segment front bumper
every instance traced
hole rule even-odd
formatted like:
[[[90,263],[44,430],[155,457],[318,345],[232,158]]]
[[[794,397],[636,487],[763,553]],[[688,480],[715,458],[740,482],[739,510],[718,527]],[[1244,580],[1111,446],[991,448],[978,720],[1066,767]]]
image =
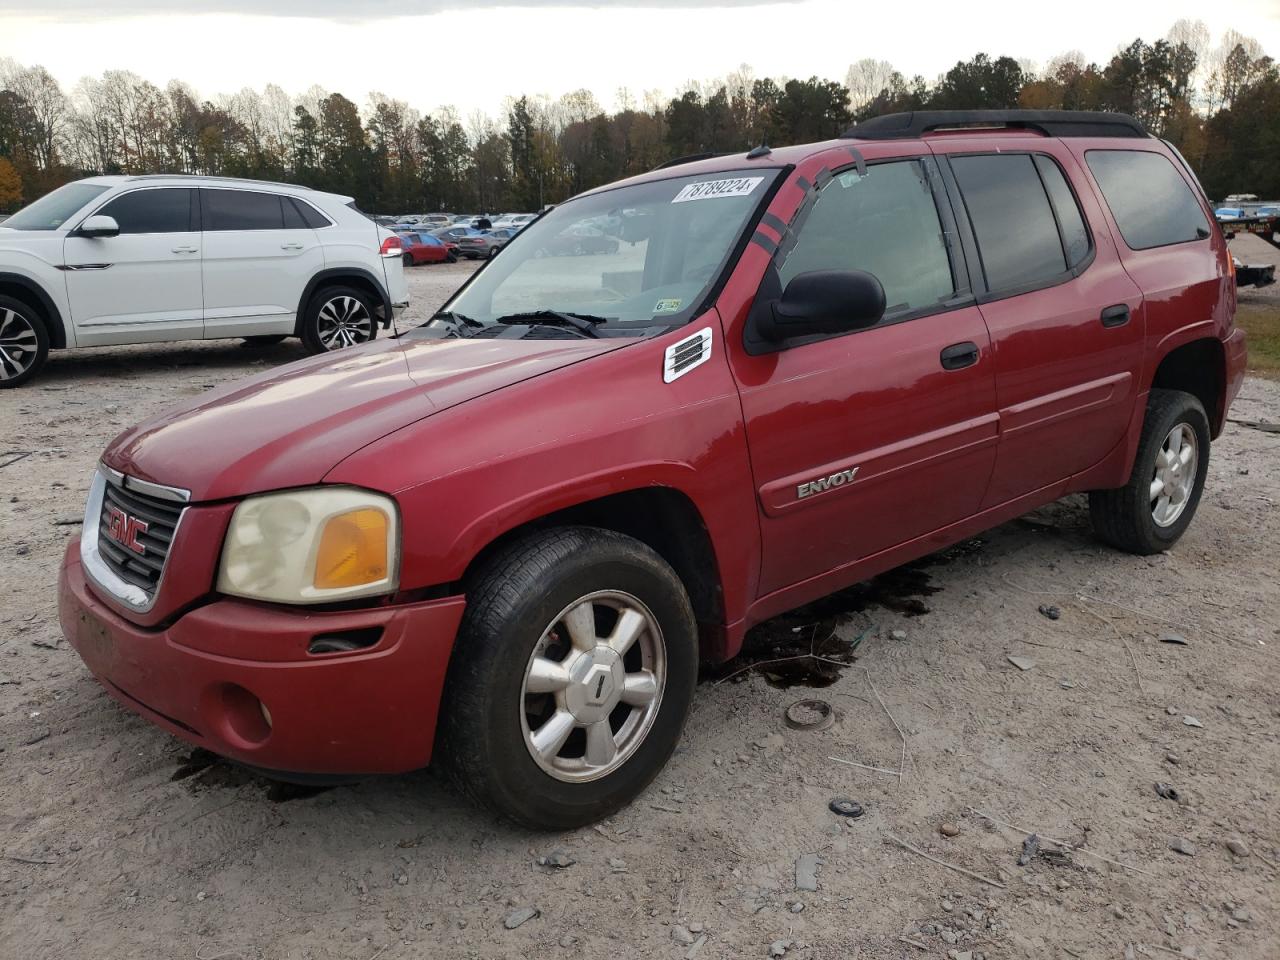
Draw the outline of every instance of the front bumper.
[[[439,705],[453,642],[466,603],[461,597],[381,608],[325,613],[222,598],[189,611],[163,629],[144,629],[119,616],[94,595],[83,574],[78,541],[69,543],[59,583],[59,617],[64,634],[105,689],[124,706],[191,744],[258,768],[304,775],[397,773],[424,767],[430,760]],[[311,655],[306,650],[316,635],[370,635],[381,631],[373,645],[350,652]]]

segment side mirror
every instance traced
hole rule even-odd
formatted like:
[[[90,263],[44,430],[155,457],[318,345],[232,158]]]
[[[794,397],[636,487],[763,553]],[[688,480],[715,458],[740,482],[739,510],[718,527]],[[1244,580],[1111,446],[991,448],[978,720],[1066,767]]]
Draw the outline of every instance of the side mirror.
[[[835,270],[800,273],[789,281],[782,295],[761,318],[761,334],[772,341],[808,335],[847,332],[873,326],[883,317],[886,305],[885,293],[880,282],[873,274],[860,270],[840,271]]]
[[[77,235],[90,238],[103,238],[116,236],[120,233],[117,221],[113,217],[102,215],[94,215],[86,219],[77,231]]]

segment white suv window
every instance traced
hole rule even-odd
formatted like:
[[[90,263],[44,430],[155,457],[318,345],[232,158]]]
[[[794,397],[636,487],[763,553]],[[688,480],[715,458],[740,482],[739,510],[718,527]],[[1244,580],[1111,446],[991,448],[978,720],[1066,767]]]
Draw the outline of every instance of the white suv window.
[[[204,231],[280,230],[285,228],[280,196],[273,194],[248,191],[204,188],[203,192]]]
[[[187,233],[192,230],[192,206],[194,191],[190,189],[172,188],[157,188],[132,191],[114,198],[96,212],[101,215],[109,216],[116,220],[121,234]]]

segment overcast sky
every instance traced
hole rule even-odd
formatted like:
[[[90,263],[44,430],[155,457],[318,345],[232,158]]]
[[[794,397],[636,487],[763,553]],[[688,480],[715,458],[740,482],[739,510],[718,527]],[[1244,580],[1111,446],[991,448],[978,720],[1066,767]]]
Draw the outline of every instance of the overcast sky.
[[[1180,17],[1205,20],[1215,45],[1229,27],[1256,38],[1271,55],[1280,58],[1280,0],[1080,0],[1064,6],[1011,0],[959,4],[951,0],[780,0],[638,0],[586,3],[567,0],[210,0],[188,5],[172,0],[0,0],[0,56],[47,66],[69,91],[79,77],[113,68],[129,69],[161,86],[173,77],[187,81],[205,96],[276,83],[293,95],[316,83],[363,103],[374,89],[426,111],[450,103],[466,114],[477,108],[497,114],[506,95],[523,93],[557,95],[586,86],[608,107],[625,86],[638,100],[645,90],[678,91],[686,81],[720,77],[746,62],[758,76],[820,76],[842,80],[850,62],[867,56],[888,60],[908,76],[919,72],[931,81],[956,61],[981,51],[1042,62],[1073,48],[1102,63],[1136,36],[1154,42]]]

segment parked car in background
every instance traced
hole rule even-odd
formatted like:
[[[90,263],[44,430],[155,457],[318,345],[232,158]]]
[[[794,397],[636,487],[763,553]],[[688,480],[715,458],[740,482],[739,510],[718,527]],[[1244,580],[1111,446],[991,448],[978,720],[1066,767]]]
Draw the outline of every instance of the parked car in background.
[[[1218,208],[1214,212],[1215,218],[1220,221],[1228,221],[1240,219],[1244,217],[1244,208],[1223,206]]]
[[[537,214],[506,214],[493,221],[493,225],[494,229],[503,229],[508,228],[518,230],[526,226],[536,218]]]
[[[645,790],[677,748],[696,689],[700,665],[735,657],[751,626],[1075,493],[1087,493],[1095,536],[1123,552],[1148,556],[1173,549],[1192,521],[1247,361],[1225,239],[1182,157],[1127,116],[1063,111],[919,111],[870,119],[833,141],[690,161],[593,190],[556,206],[456,293],[423,327],[328,362],[306,361],[200,396],[128,430],[109,445],[91,483],[81,537],[70,542],[60,573],[61,629],[112,698],[177,737],[255,768],[299,776],[399,773],[440,760],[469,798],[527,826],[565,832],[610,815]],[[532,258],[549,243],[619,209],[627,247],[552,264]],[[1206,538],[1229,536],[1239,525],[1215,509]],[[1058,722],[1088,731],[1094,720],[1066,712]],[[1116,563],[1117,577],[1142,577],[1145,565]]]
[[[608,254],[615,253],[619,247],[618,239],[608,235],[598,227],[588,224],[578,223],[547,239],[541,247],[544,256],[558,256]]]
[[[0,228],[0,388],[21,385],[38,372],[50,349],[238,336],[260,344],[298,335],[310,353],[318,353],[372,340],[409,301],[400,238],[359,211],[350,198],[289,185],[227,178],[156,175],[95,177],[64,185],[13,215]]]
[[[510,240],[519,231],[512,229],[495,229],[461,237],[457,242],[459,254],[470,259],[488,258],[496,255]]]
[[[459,224],[451,224],[453,225],[439,228],[429,231],[430,234],[440,239],[456,243],[460,242],[461,238],[471,236],[477,236],[481,233],[467,225]]]
[[[458,258],[456,245],[437,238],[428,233],[404,232],[400,236],[404,249],[403,262],[407,267],[425,263],[456,262]]]

